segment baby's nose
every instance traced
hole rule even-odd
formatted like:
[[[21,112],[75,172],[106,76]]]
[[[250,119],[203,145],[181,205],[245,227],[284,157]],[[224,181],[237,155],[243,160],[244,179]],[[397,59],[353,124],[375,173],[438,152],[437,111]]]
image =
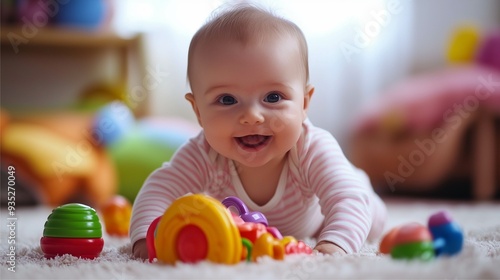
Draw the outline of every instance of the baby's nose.
[[[259,124],[263,123],[265,119],[262,110],[255,105],[251,105],[253,106],[249,106],[244,109],[240,118],[240,122],[241,124],[250,125]]]

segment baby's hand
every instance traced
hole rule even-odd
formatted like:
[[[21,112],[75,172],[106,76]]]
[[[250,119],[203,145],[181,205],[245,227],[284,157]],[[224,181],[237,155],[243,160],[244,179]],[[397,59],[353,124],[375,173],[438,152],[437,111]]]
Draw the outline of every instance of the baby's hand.
[[[134,258],[138,258],[141,259],[146,260],[149,258],[147,245],[146,240],[147,239],[141,239],[137,241],[133,244],[133,246],[132,253]]]
[[[327,241],[321,241],[315,246],[314,250],[324,254],[330,254],[339,253],[343,255],[347,253],[341,248],[335,244]]]

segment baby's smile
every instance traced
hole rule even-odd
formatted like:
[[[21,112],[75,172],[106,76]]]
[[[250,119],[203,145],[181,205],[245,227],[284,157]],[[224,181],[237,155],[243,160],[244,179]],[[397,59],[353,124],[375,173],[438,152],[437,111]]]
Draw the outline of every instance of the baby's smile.
[[[257,151],[264,147],[269,141],[271,138],[271,136],[252,134],[254,135],[250,135],[239,137],[235,137],[236,140],[240,147],[241,147],[246,150]]]

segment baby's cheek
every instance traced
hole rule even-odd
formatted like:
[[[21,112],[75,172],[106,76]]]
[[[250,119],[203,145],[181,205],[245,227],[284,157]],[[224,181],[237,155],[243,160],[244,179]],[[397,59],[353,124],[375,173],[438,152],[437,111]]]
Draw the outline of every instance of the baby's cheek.
[[[281,112],[279,113],[274,113],[270,118],[269,122],[270,128],[273,132],[277,133],[282,132],[286,129],[294,126],[295,125],[301,125],[301,115],[296,113],[288,112]]]

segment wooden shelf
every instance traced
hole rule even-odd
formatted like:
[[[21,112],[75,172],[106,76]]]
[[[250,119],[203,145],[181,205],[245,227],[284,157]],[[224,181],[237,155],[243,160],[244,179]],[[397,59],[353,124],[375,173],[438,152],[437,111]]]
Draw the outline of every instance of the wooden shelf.
[[[116,78],[114,82],[118,85],[123,85],[127,86],[129,91],[131,90],[131,82],[138,83],[134,86],[141,85],[142,80],[147,76],[145,56],[143,42],[143,36],[140,32],[129,36],[121,36],[110,31],[104,31],[100,30],[92,31],[88,31],[80,29],[47,26],[32,30],[26,27],[20,26],[2,26],[0,29],[0,42],[2,55],[13,57],[18,54],[20,58],[26,54],[32,55],[40,53],[57,59],[58,55],[63,53],[67,60],[67,67],[72,67],[72,59],[78,60],[81,53],[85,52],[98,53],[104,52],[109,53],[113,52],[117,63]],[[148,108],[147,100],[149,95],[149,90],[144,88],[146,95],[145,100],[137,101],[138,105],[134,108],[134,112],[138,117],[147,114]]]
[[[19,46],[31,46],[38,47],[42,46],[61,47],[101,47],[105,46],[116,47],[126,47],[135,41],[139,40],[140,35],[138,34],[128,37],[120,36],[109,31],[90,31],[75,29],[52,27],[45,27],[39,28],[34,31],[20,26],[1,26],[1,45],[11,45],[12,41],[17,42],[22,42]]]

